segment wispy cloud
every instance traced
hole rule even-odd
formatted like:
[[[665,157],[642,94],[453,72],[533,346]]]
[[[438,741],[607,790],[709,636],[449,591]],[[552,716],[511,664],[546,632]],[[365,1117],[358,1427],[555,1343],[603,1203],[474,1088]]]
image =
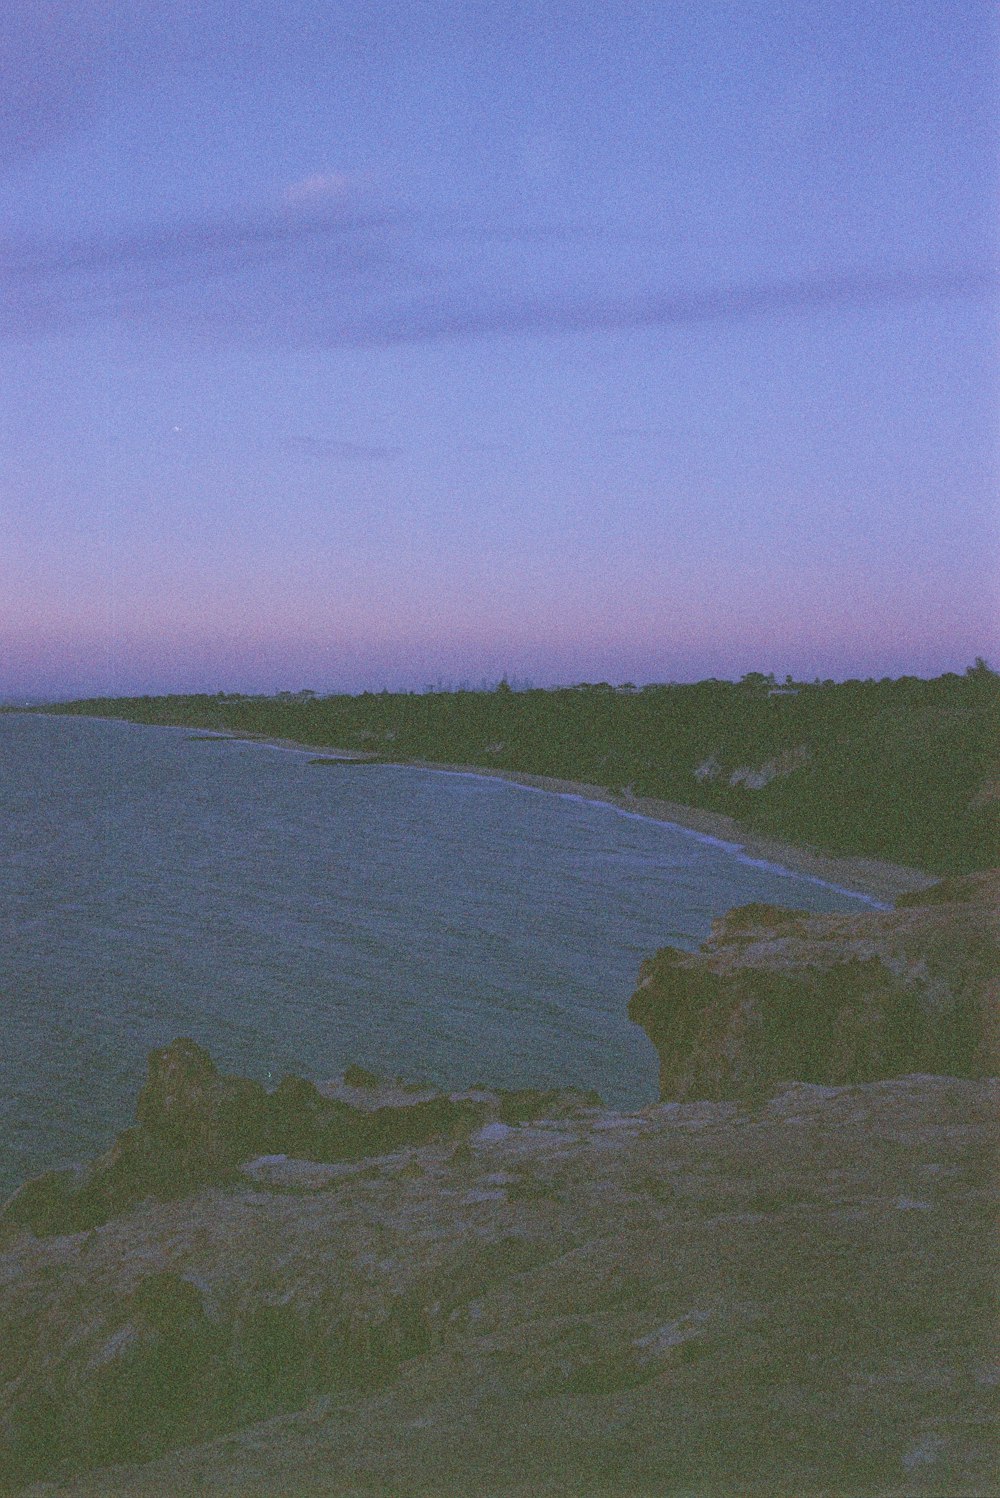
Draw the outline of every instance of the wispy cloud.
[[[392,266],[394,276],[404,249],[411,266],[430,278],[427,245],[446,251],[456,244],[566,242],[629,238],[627,231],[590,226],[545,224],[505,226],[487,218],[477,221],[468,215],[355,207],[349,202],[353,181],[344,173],[323,173],[307,177],[284,188],[279,206],[238,209],[212,217],[61,240],[0,239],[0,276],[6,284],[48,283],[89,273],[139,276],[157,267],[185,266],[209,276],[221,268],[240,269],[268,257],[277,269],[276,254],[314,245],[335,250],[346,263],[378,262]]]
[[[480,304],[424,303],[387,315],[381,329],[371,326],[360,328],[354,336],[341,332],[330,341],[340,343],[401,343],[448,339],[668,327],[695,323],[736,321],[756,316],[779,316],[828,308],[881,308],[912,301],[984,294],[997,291],[998,277],[988,270],[976,266],[843,274],[756,282],[706,289],[680,290],[657,296],[626,298],[511,297]]]
[[[282,444],[286,451],[308,458],[325,461],[355,463],[381,462],[398,456],[402,450],[398,447],[344,440],[318,438],[310,436],[292,436],[285,438]]]
[[[406,220],[395,211],[352,211],[337,205],[302,205],[238,212],[140,229],[61,240],[0,239],[0,338],[19,339],[76,328],[89,319],[114,319],[141,328],[156,321],[164,331],[201,329],[205,336],[239,337],[265,329],[269,337],[288,340],[281,330],[340,304],[356,306],[359,296],[381,302],[386,286],[416,288],[437,278],[424,250],[408,242],[400,231]]]
[[[238,266],[273,249],[292,249],[311,240],[356,245],[369,230],[385,231],[401,221],[397,213],[350,213],[332,210],[285,214],[271,210],[155,227],[151,229],[71,240],[0,243],[0,274],[9,282],[41,282],[82,272],[141,271],[146,267],[186,261],[200,261],[203,271],[211,271],[220,261],[231,260]]]
[[[810,313],[833,308],[882,308],[919,300],[982,295],[998,288],[995,271],[973,264],[911,268],[875,268],[710,286],[665,286],[661,291],[635,290],[624,273],[601,294],[573,292],[574,266],[569,260],[561,278],[568,289],[556,294],[529,250],[508,246],[497,258],[495,225],[483,224],[482,240],[494,249],[478,253],[472,240],[456,257],[454,226],[448,216],[350,208],[337,199],[333,174],[292,185],[301,195],[283,205],[132,231],[56,242],[0,242],[0,285],[5,290],[0,336],[23,339],[95,318],[231,341],[265,340],[277,346],[370,347],[453,339],[481,339],[654,328]]]

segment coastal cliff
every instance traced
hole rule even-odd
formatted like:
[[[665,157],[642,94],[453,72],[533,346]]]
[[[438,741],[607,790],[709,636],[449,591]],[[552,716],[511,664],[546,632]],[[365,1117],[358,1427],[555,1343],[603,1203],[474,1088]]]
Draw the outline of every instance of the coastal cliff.
[[[995,1032],[998,874],[948,880],[865,917],[816,917],[753,905],[728,913],[699,954],[660,953],[646,964],[630,1010],[658,1046],[665,1100],[628,1115],[606,1109],[593,1093],[429,1093],[352,1069],[334,1084],[288,1078],[273,1092],[221,1072],[189,1039],[153,1052],[133,1125],[91,1166],[29,1181],[0,1213],[0,1486],[8,1493],[74,1495],[455,1495],[763,1495],[822,1492],[884,1498],[995,1492],[997,1101]]]
[[[997,1011],[1000,998],[1000,870],[946,880],[898,899],[895,910],[852,915],[815,915],[758,904],[739,906],[714,923],[710,937],[696,954],[667,946],[641,965],[639,985],[629,1004],[628,1016],[645,1030],[660,1056],[660,1099],[761,1097],[783,1080],[839,1085],[918,1072],[966,1077],[997,1075],[1000,1063]]]

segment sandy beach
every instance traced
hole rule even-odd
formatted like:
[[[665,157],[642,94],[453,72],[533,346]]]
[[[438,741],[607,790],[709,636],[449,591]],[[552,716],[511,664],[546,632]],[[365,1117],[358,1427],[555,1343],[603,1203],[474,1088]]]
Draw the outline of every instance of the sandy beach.
[[[881,902],[892,903],[902,894],[932,885],[938,877],[925,871],[860,856],[841,856],[810,847],[760,837],[724,814],[667,800],[614,793],[605,786],[498,768],[415,759],[390,759],[363,751],[333,746],[317,746],[265,735],[218,732],[210,735],[234,738],[308,752],[316,756],[360,763],[375,763],[500,779],[556,794],[571,795],[614,807],[734,845],[749,857],[833,884]]]
[[[218,729],[198,729],[192,725],[190,731],[193,738],[225,738],[311,753],[315,757],[358,763],[374,763],[499,779],[556,794],[579,796],[587,800],[608,805],[736,846],[745,855],[891,904],[902,894],[931,886],[940,877],[921,870],[859,855],[839,855],[813,847],[762,837],[725,814],[664,799],[618,794],[601,785],[487,766],[416,759],[393,759],[366,751],[331,745],[316,745],[271,735]],[[104,718],[109,722],[123,721],[115,718]]]

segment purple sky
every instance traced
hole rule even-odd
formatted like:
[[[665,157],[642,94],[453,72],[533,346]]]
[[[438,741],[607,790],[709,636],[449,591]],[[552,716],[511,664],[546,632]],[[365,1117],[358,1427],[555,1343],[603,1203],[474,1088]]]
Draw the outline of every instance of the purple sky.
[[[997,34],[992,3],[948,0],[731,0],[702,6],[639,0],[409,0],[6,0],[0,15],[0,697],[177,690],[372,689],[495,680],[680,680],[760,669],[810,678],[960,671],[981,653],[997,662]]]

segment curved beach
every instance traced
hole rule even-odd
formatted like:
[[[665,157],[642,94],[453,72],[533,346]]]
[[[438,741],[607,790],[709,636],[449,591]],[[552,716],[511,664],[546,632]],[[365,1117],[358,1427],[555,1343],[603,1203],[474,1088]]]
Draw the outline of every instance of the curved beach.
[[[231,738],[308,752],[317,757],[354,763],[376,763],[505,780],[521,786],[616,807],[624,812],[657,821],[720,843],[765,866],[789,871],[869,898],[879,903],[892,903],[902,894],[931,886],[939,877],[918,869],[860,856],[841,856],[810,847],[758,836],[727,815],[667,800],[615,792],[602,785],[473,764],[447,763],[422,759],[391,759],[337,746],[320,746],[264,735],[214,732],[210,736]]]

